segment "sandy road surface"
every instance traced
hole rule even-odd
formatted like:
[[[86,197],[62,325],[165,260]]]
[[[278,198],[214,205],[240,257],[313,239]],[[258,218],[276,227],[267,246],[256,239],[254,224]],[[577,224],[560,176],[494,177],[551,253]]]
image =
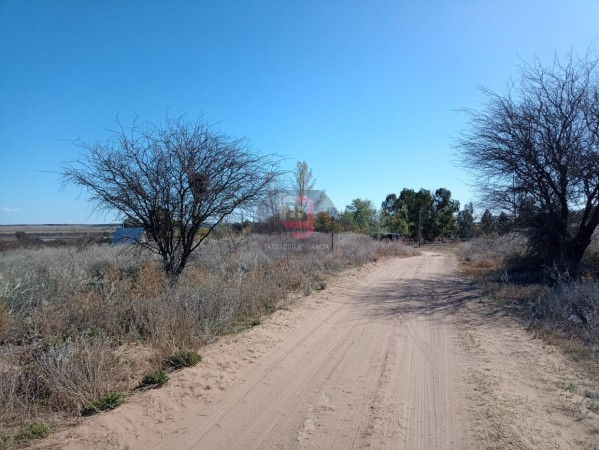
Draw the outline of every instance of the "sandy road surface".
[[[119,409],[92,419],[41,444],[45,447],[76,448],[204,449],[355,448],[460,449],[483,448],[593,448],[598,441],[590,432],[596,417],[577,418],[568,408],[578,400],[563,396],[557,383],[581,376],[570,370],[561,356],[508,321],[480,305],[478,292],[456,276],[452,255],[427,252],[421,257],[383,261],[365,268],[353,270],[334,280],[325,290],[299,300],[249,331],[222,340],[203,349],[204,361],[197,367],[174,374],[166,387],[136,396]]]

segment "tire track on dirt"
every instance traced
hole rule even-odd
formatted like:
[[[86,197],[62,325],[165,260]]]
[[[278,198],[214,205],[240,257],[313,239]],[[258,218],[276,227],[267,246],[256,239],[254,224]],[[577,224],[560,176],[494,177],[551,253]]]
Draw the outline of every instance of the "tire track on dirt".
[[[375,417],[378,422],[372,429],[379,427],[383,435],[404,435],[403,445],[390,446],[388,441],[383,445],[376,441],[375,433],[370,431],[368,442],[376,448],[406,448],[418,448],[419,442],[423,442],[423,448],[445,448],[455,446],[455,437],[460,433],[447,411],[454,412],[455,406],[451,399],[453,391],[452,378],[446,357],[448,336],[444,327],[439,321],[435,313],[435,302],[437,297],[435,292],[419,293],[419,300],[427,313],[414,316],[410,311],[410,298],[403,298],[401,294],[406,287],[402,280],[396,280],[392,288],[387,289],[384,301],[395,306],[403,300],[407,307],[405,311],[400,308],[394,307],[398,329],[397,336],[405,336],[413,346],[404,344],[399,354],[409,354],[409,374],[400,374],[397,378],[410,381],[397,383],[393,387],[393,380],[387,374],[390,395],[386,398],[396,397],[389,402],[395,406],[387,409],[398,411],[397,403],[407,396],[411,411],[408,415],[404,409],[403,416],[407,419],[402,425],[390,417],[387,426],[381,425],[381,418]],[[438,266],[429,264],[425,265],[419,263],[408,282],[414,278],[424,281],[431,279],[429,272],[436,273]],[[386,399],[384,393],[379,392],[378,399]],[[403,430],[413,431],[406,435]]]
[[[360,319],[360,328],[359,339],[354,339],[349,349],[343,356],[343,360],[331,371],[326,376],[323,383],[319,383],[315,396],[326,396],[326,387],[327,383],[331,383],[334,377],[339,375],[339,368],[346,364],[351,355],[350,352],[354,351],[357,343],[361,340],[368,339],[374,347],[381,348],[382,353],[386,347],[387,331],[377,325],[374,337],[365,336],[366,332],[371,328],[373,318],[377,315],[380,305],[372,304],[367,315],[366,319]],[[363,410],[369,405],[363,405],[350,409],[349,413],[336,415],[338,424],[351,423],[350,429],[357,432],[342,436],[339,431],[344,427],[333,425],[332,429],[337,430],[332,441],[327,443],[327,446],[334,448],[353,448],[356,440],[358,436],[357,425],[363,414]],[[371,354],[369,360],[369,364],[365,365],[368,369],[366,375],[362,376],[367,380],[361,384],[360,395],[356,398],[363,398],[372,390],[371,386],[375,383],[377,378],[379,354]],[[361,297],[368,294],[369,289],[373,284],[391,276],[396,276],[392,267],[386,267],[382,273],[377,274],[376,279],[362,288],[354,290],[351,297]],[[304,415],[304,422],[307,416]],[[292,419],[288,417],[288,422]],[[403,277],[404,273],[399,276]],[[341,440],[341,444],[337,443]]]
[[[293,404],[292,399],[303,395],[310,383],[324,383],[334,372],[341,363],[349,350],[361,336],[372,314],[372,309],[369,318],[361,327],[351,327],[349,335],[338,335],[330,342],[334,342],[333,346],[326,346],[326,351],[321,354],[325,357],[315,366],[311,367],[309,371],[300,370],[299,375],[292,364],[288,377],[292,378],[294,382],[292,389],[289,385],[280,386],[276,391],[275,402],[269,406],[275,409],[285,404]],[[296,343],[266,368],[260,377],[251,383],[235,400],[213,412],[211,420],[202,427],[188,434],[184,440],[176,443],[177,448],[197,448],[198,444],[206,439],[208,433],[225,421],[226,416],[247,403],[247,398],[277,369],[281,367],[288,359],[311,339],[327,324],[334,323],[335,316],[341,313],[349,304],[344,302],[311,329]],[[239,447],[235,445],[247,431],[249,427],[254,425],[260,418],[262,404],[259,399],[255,399],[256,406],[252,407],[252,414],[242,418],[240,423],[236,423],[236,434],[227,439],[222,448],[260,448],[260,435],[266,435],[280,424],[281,419],[272,418],[261,425],[259,434],[252,432],[252,438]],[[362,282],[362,285],[345,291],[352,297],[360,295],[383,277],[388,276],[391,269],[384,267]],[[319,380],[322,373],[327,374],[324,380]],[[161,444],[154,448],[163,448]],[[273,397],[271,391],[269,397]]]
[[[452,290],[459,296],[459,285],[444,278],[450,269],[449,258],[427,254],[419,257],[382,261],[368,268],[350,271],[310,297],[300,299],[287,310],[276,313],[259,326],[203,350],[205,361],[192,369],[173,375],[172,381],[162,389],[144,394],[150,400],[131,408],[124,407],[92,420],[97,426],[80,433],[69,442],[68,448],[102,448],[100,437],[111,431],[116,438],[103,448],[206,449],[332,448],[337,449],[363,448],[458,449],[476,447],[470,428],[481,423],[472,421],[461,397],[467,386],[458,368],[461,361],[456,353],[455,325],[446,319],[452,314],[452,305],[441,309],[444,293]],[[150,408],[170,408],[162,415]],[[136,423],[134,414],[147,406]],[[219,382],[219,371],[223,371],[223,382]],[[220,388],[207,390],[211,385]]]
[[[118,409],[86,420],[83,426],[59,433],[40,443],[32,443],[33,448],[90,449],[204,448],[208,449],[291,448],[456,449],[489,448],[597,448],[590,412],[579,421],[564,408],[580,407],[580,400],[565,398],[557,384],[576,380],[576,374],[558,354],[530,336],[509,318],[496,317],[481,300],[481,294],[456,276],[454,256],[426,253],[419,257],[382,261],[366,268],[350,271],[330,282],[328,288],[298,301],[287,310],[274,313],[259,326],[203,348],[204,362],[196,367],[173,374],[167,386],[134,396]]]

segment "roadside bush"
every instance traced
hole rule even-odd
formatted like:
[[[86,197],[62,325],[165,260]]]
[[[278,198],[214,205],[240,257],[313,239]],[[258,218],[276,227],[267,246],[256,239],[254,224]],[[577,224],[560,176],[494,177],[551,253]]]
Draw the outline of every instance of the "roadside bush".
[[[181,369],[186,367],[190,367],[194,366],[199,363],[202,359],[201,355],[194,352],[182,350],[174,354],[167,358],[165,362],[166,367],[175,370]]]
[[[114,355],[113,350],[109,344],[100,339],[88,339],[80,338],[73,341],[66,341],[54,344],[41,344],[16,351],[4,358],[5,367],[0,370],[0,424],[15,424],[24,418],[37,416],[46,412],[54,411],[62,415],[77,415],[85,403],[114,391],[115,387],[126,388],[124,366]]]
[[[511,233],[500,236],[496,235],[485,236],[460,244],[457,249],[457,255],[459,260],[463,263],[464,267],[470,274],[495,277],[499,277],[505,274],[506,271],[510,271],[517,265],[516,261],[524,257],[526,253],[526,238],[520,234],[514,233]]]
[[[48,436],[51,432],[51,428],[47,425],[43,423],[36,422],[32,422],[27,424],[19,431],[15,437],[15,441],[22,443],[37,439],[41,439]]]
[[[141,386],[156,386],[160,387],[164,385],[170,379],[164,369],[159,369],[152,372],[145,374],[141,382]]]
[[[81,409],[81,414],[84,416],[88,416],[96,414],[100,412],[107,411],[114,409],[122,403],[124,399],[124,395],[121,393],[115,392],[95,400],[89,402],[84,405]]]
[[[504,237],[486,237],[463,244],[458,248],[457,254],[464,270],[485,283],[485,287],[499,300],[515,307],[519,314],[537,329],[547,329],[556,331],[569,339],[573,337],[597,351],[599,343],[599,283],[596,278],[598,269],[599,240],[597,234],[582,261],[579,279],[572,279],[567,272],[561,272],[557,267],[538,267],[526,257],[526,239],[513,233]]]
[[[529,313],[532,319],[539,323],[548,324],[554,328],[564,331],[571,335],[575,335],[590,344],[599,344],[599,282],[580,283],[573,282],[567,283],[561,282],[556,285],[543,291],[528,307]]]

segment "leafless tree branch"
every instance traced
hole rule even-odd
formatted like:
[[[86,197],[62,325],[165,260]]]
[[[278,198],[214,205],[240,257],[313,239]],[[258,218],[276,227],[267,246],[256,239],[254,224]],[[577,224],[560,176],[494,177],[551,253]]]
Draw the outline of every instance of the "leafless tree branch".
[[[121,126],[108,140],[90,144],[83,142],[76,143],[82,150],[81,159],[64,166],[61,173],[63,183],[77,185],[84,189],[97,209],[120,213],[126,218],[141,224],[151,239],[146,245],[161,256],[165,271],[175,277],[182,272],[192,253],[217,225],[239,209],[254,207],[266,194],[266,187],[280,175],[276,158],[272,155],[257,155],[251,151],[246,139],[235,139],[213,129],[202,120],[190,121],[180,117],[175,119],[167,118],[163,126],[134,123],[129,130]],[[206,228],[207,232],[199,233],[200,228]]]

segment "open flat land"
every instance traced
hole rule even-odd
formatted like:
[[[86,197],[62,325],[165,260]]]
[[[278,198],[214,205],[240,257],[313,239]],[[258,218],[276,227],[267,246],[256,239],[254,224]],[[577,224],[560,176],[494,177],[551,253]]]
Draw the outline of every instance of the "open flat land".
[[[48,225],[0,225],[0,240],[4,239],[9,240],[16,239],[16,232],[24,232],[27,237],[34,239],[50,240],[63,239],[71,239],[80,237],[100,235],[106,232],[112,234],[119,225],[105,224],[96,225],[58,224],[50,224]]]
[[[453,254],[426,251],[422,256],[381,261],[337,276],[325,290],[291,301],[288,308],[277,311],[257,326],[235,336],[228,336],[202,349],[203,360],[198,366],[174,373],[166,387],[137,394],[116,410],[85,420],[80,426],[58,433],[36,445],[40,448],[156,449],[347,448],[447,449],[496,448],[598,448],[599,442],[598,416],[581,405],[582,395],[564,390],[564,383],[588,384],[592,383],[554,348],[543,343],[486,302],[479,291],[458,276]]]

